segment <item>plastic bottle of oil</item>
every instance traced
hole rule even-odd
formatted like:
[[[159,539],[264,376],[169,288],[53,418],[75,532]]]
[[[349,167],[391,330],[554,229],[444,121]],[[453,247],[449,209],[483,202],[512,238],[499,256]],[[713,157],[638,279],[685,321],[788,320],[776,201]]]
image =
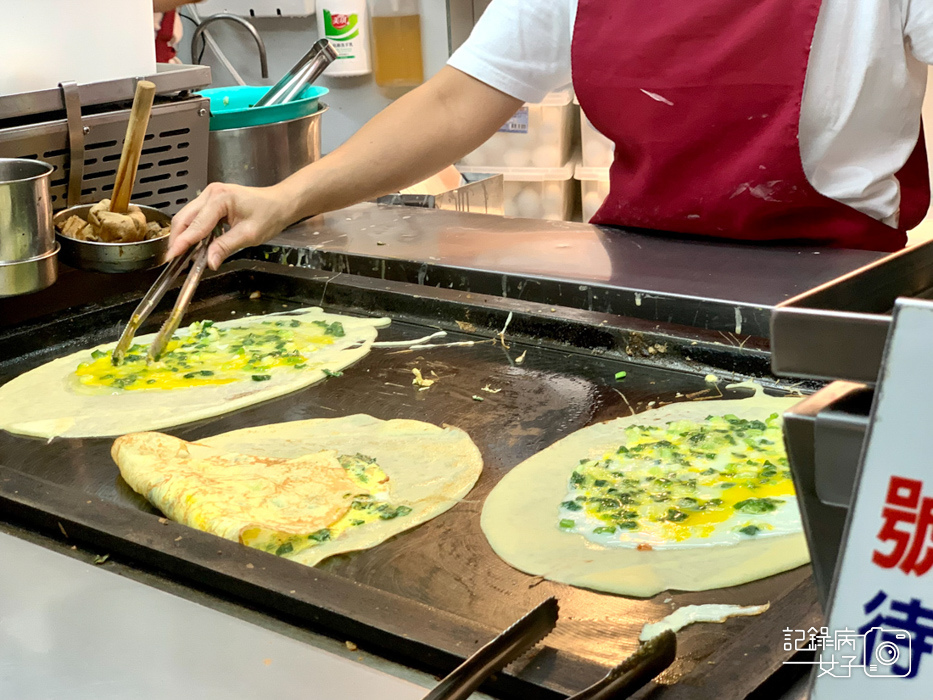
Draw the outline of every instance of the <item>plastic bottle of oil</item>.
[[[371,0],[371,13],[373,56],[373,65],[376,83],[382,87],[412,87],[421,84],[424,79],[421,36],[421,20],[418,0]]]

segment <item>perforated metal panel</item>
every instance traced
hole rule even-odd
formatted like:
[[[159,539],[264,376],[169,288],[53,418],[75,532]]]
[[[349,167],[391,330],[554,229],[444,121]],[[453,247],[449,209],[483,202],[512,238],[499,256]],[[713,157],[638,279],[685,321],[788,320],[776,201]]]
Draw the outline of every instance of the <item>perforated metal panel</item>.
[[[132,197],[132,202],[152,206],[172,215],[206,186],[209,124],[208,99],[192,97],[187,99],[154,105]],[[91,203],[110,196],[120,157],[129,115],[129,109],[125,109],[82,116],[85,133],[85,156],[81,195],[81,203]],[[63,119],[0,129],[0,157],[32,158],[44,161],[55,167],[51,183],[52,205],[55,211],[66,208],[69,171],[69,157],[67,121]]]

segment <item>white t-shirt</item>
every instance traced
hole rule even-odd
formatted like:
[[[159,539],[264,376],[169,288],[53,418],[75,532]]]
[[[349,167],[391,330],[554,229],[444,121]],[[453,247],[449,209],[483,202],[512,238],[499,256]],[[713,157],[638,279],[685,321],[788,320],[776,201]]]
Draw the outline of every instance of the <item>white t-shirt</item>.
[[[915,148],[926,81],[926,64],[933,64],[933,0],[823,0],[810,56],[801,109],[799,139],[802,163],[808,180],[818,192],[896,227],[900,202],[899,185],[895,176]],[[546,93],[571,82],[571,41],[578,0],[492,0],[467,41],[449,60],[450,65],[502,91],[526,102],[539,102]]]

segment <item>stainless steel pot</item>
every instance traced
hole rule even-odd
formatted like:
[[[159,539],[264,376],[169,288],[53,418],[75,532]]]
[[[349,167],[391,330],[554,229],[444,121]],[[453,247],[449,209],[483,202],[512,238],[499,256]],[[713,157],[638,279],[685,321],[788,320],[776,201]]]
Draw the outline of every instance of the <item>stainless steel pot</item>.
[[[21,295],[41,290],[53,284],[57,279],[58,268],[57,261],[57,255],[59,251],[59,246],[56,242],[50,251],[38,256],[24,260],[11,262],[0,262],[0,298]]]
[[[229,183],[253,186],[270,186],[284,179],[306,165],[321,158],[321,118],[327,107],[321,103],[321,109],[314,113],[300,118],[270,124],[223,130],[211,131],[209,139],[208,181]]]
[[[33,160],[0,158],[0,262],[17,262],[30,260],[44,255],[54,249],[55,239],[51,221],[52,214],[49,184],[53,167],[45,163]]]
[[[122,273],[149,269],[162,265],[165,261],[169,246],[169,236],[131,243],[110,243],[78,240],[56,231],[57,239],[61,246],[59,257],[62,263],[75,268],[91,271],[107,273]],[[89,211],[93,205],[79,205],[58,212],[53,219],[56,225],[63,223],[72,215],[78,215],[86,220]],[[148,222],[157,222],[163,226],[171,224],[171,217],[160,210],[148,206],[135,204],[145,215]]]

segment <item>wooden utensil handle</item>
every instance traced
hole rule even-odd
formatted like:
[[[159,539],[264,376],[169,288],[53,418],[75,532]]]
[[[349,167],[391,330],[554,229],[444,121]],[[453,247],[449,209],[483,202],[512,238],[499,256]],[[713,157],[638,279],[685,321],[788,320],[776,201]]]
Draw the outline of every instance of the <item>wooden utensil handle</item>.
[[[112,194],[110,210],[117,213],[126,213],[129,205],[136,176],[156,90],[155,83],[142,80],[137,83],[135,96],[127,128],[124,144]]]

